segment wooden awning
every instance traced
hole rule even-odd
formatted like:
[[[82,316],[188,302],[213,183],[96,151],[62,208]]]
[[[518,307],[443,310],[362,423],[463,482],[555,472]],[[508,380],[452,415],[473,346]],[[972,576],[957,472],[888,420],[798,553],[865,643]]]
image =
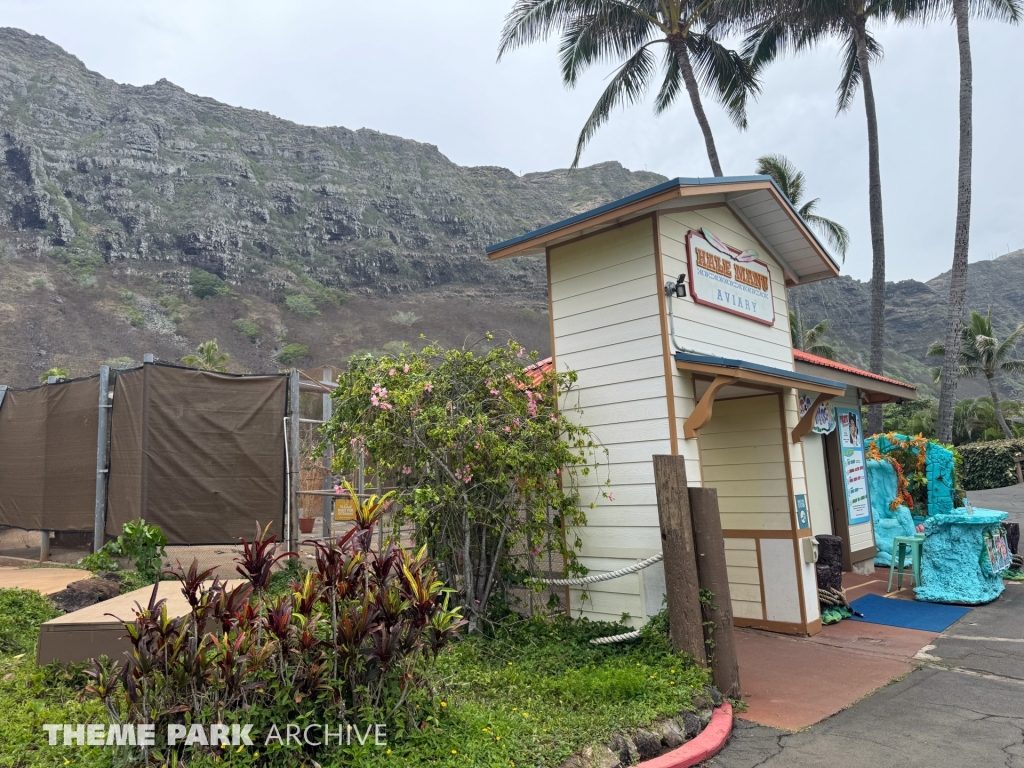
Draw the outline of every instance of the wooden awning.
[[[797,389],[819,393],[816,400],[791,433],[794,442],[799,442],[812,426],[814,415],[819,405],[845,393],[846,385],[842,382],[741,360],[677,352],[675,358],[677,368],[714,378],[684,424],[684,437],[691,440],[711,420],[714,401],[719,391],[725,387],[733,385],[747,385],[762,389],[776,390]]]

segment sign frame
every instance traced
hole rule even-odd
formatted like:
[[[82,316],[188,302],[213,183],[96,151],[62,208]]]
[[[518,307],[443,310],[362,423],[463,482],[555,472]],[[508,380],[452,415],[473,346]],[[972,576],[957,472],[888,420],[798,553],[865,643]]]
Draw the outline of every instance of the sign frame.
[[[835,412],[843,476],[843,483],[847,508],[847,521],[850,526],[859,525],[873,521],[870,498],[870,491],[867,478],[866,461],[860,411],[848,408],[835,407]],[[855,506],[853,493],[862,491],[860,487],[851,488],[849,480],[852,471],[855,475],[859,467],[860,481],[857,485],[863,485],[863,499],[856,497],[856,507],[860,508],[863,502],[864,514],[854,515]],[[844,434],[843,419],[844,415],[853,420],[852,423],[857,425],[856,440],[849,431]]]
[[[771,307],[771,321],[729,308],[700,297],[696,288],[695,279],[694,246],[691,241],[695,236],[703,241],[708,242],[704,235],[699,231],[691,229],[687,232],[686,241],[686,246],[690,295],[695,303],[721,311],[770,327],[775,325],[776,317],[770,265],[760,259],[753,259],[753,262],[759,264],[769,272],[768,289],[768,294]],[[742,251],[726,244],[732,254],[739,255]],[[715,251],[719,250],[711,244],[709,250]]]

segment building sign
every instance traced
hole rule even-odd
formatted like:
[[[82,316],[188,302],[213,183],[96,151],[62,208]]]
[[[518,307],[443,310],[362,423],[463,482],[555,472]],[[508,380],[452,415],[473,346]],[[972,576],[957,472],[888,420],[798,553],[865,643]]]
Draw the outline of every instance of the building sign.
[[[854,525],[868,522],[871,516],[867,477],[866,472],[860,413],[855,410],[836,408],[838,423],[844,480],[845,485],[849,524]]]
[[[797,518],[798,529],[806,529],[810,527],[810,521],[806,495],[804,494],[795,494],[795,503]]]
[[[756,252],[751,251],[741,252],[727,245],[711,232],[703,228],[700,232],[691,230],[686,238],[690,272],[690,285],[692,297],[696,303],[707,305],[768,325],[774,325],[775,315],[771,284],[771,276],[767,265],[756,258]]]
[[[988,569],[994,576],[1008,569],[1012,563],[1012,555],[1009,548],[1004,529],[1000,528],[987,531],[983,534],[985,549],[982,554],[983,563],[988,565]]]
[[[830,434],[836,427],[836,422],[833,413],[831,403],[826,402],[819,405],[815,413],[812,429],[813,433],[824,434]],[[806,414],[808,410],[813,404],[812,398],[806,395],[799,396],[799,414],[801,419]]]

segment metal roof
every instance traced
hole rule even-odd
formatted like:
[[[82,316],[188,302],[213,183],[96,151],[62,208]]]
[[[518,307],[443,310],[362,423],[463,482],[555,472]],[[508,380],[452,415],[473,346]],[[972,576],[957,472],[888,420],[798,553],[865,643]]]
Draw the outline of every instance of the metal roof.
[[[681,352],[676,352],[674,356],[675,361],[697,363],[708,365],[739,369],[769,375],[799,383],[812,384],[845,390],[845,383],[825,378],[772,367],[744,360],[735,359]]]
[[[487,247],[486,252],[491,259],[542,253],[545,247],[650,213],[661,207],[678,206],[679,198],[699,198],[691,201],[694,205],[718,202],[731,210],[742,223],[755,233],[782,267],[791,283],[809,282],[839,275],[839,266],[770,176],[745,176],[700,178],[676,178],[569,218]],[[621,212],[621,218],[615,219],[615,212]]]

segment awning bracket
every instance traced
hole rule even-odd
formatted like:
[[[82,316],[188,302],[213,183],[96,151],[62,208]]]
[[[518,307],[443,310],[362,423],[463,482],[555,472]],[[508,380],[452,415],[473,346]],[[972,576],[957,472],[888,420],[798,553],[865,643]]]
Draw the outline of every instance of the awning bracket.
[[[708,424],[712,417],[712,410],[714,401],[719,390],[738,381],[738,378],[724,375],[717,375],[703,395],[684,424],[684,438],[689,439],[696,438],[699,431]]]
[[[794,428],[792,432],[792,440],[794,443],[801,442],[803,437],[810,431],[813,425],[816,412],[821,405],[833,399],[834,395],[829,393],[819,393],[816,399]]]

